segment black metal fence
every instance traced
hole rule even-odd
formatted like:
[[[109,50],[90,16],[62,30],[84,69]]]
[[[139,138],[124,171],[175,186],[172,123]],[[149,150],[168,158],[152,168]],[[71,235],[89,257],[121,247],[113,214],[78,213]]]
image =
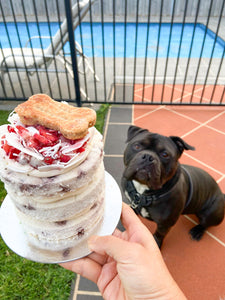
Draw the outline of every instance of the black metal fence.
[[[45,93],[57,100],[76,101],[78,106],[88,102],[107,103],[122,103],[190,105],[225,105],[225,1],[221,0],[162,0],[158,1],[138,0],[81,0],[77,1],[63,0],[14,0],[0,1],[0,100],[23,100],[36,93]]]

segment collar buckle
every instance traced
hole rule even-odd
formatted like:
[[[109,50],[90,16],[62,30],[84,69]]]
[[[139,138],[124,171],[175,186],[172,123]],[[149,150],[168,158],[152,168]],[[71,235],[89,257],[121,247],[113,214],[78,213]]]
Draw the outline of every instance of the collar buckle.
[[[137,192],[136,192],[132,194],[132,199],[131,206],[134,210],[135,208],[136,210],[137,206],[138,208],[141,202],[141,195]]]

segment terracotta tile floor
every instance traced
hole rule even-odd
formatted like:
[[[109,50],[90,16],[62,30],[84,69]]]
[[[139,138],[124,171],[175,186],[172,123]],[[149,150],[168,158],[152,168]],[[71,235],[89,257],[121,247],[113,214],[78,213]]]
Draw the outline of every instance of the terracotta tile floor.
[[[222,190],[225,194],[225,107],[175,106],[159,106],[133,105],[133,124],[165,135],[177,135],[181,137],[189,144],[195,146],[196,151],[185,151],[180,162],[190,164],[201,167],[207,171],[216,179]],[[197,220],[193,215],[180,217],[177,224],[173,227],[165,239],[163,244],[162,253],[166,263],[171,273],[186,295],[188,299],[195,300],[203,299],[208,300],[225,300],[225,219],[219,226],[210,228],[200,242],[192,241],[189,236],[188,232]],[[204,96],[203,101],[208,102],[211,97],[212,87],[206,87],[203,92],[202,86],[196,86],[193,93],[193,98],[190,94],[192,90],[192,86],[187,86],[183,93],[183,100],[189,101],[192,97],[193,101],[198,100],[202,92]],[[144,97],[145,101],[151,101],[152,93],[152,86],[145,86]],[[180,101],[181,93],[181,87],[177,85],[172,97],[173,101]],[[225,102],[221,86],[215,89],[213,101],[215,103],[222,95]],[[142,85],[137,85],[135,89],[135,101],[139,100],[143,91]],[[155,86],[154,95],[154,101],[158,100],[162,92],[162,86]],[[152,232],[155,228],[155,224],[149,221],[142,219]],[[166,96],[171,97],[171,87],[167,86],[164,90],[164,100]]]
[[[198,103],[200,102],[208,104],[209,103],[215,104],[220,103],[225,103],[225,91],[224,86],[220,85],[189,85],[191,84],[182,85],[174,84],[176,85],[168,84],[163,85],[159,84],[154,85],[146,84],[144,90],[142,84],[135,84],[134,91],[134,102],[142,102],[142,96],[145,102],[160,102],[181,103],[179,102],[186,103]]]

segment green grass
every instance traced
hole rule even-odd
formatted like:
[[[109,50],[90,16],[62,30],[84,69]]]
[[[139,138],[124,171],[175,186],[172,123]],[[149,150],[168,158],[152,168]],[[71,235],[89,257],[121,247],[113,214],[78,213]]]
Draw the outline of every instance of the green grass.
[[[99,131],[102,133],[103,133],[103,130],[105,121],[105,117],[108,111],[109,107],[109,105],[107,104],[102,104],[99,109],[96,113],[97,113],[97,120],[95,126],[98,130]]]
[[[30,261],[18,256],[7,247],[0,237],[0,299],[9,300],[20,300],[24,299],[29,300],[43,299],[50,300],[55,299],[64,300],[68,299],[70,294],[72,281],[75,280],[75,274],[54,264],[43,264]],[[97,118],[96,127],[102,134],[104,125],[105,117],[109,107],[109,105],[102,105],[97,112]],[[0,125],[5,124],[9,113],[8,111],[0,111]],[[0,205],[6,194],[3,183],[0,181]]]
[[[10,112],[8,111],[4,111],[0,110],[0,125],[7,123],[7,119]],[[5,191],[3,183],[0,180],[0,205],[1,203],[5,197],[6,195],[6,191]],[[1,271],[1,267],[0,265],[0,269]],[[1,285],[1,280],[0,283]],[[0,288],[1,290],[1,286]],[[1,296],[1,292],[0,295]],[[1,300],[1,297],[0,298]]]

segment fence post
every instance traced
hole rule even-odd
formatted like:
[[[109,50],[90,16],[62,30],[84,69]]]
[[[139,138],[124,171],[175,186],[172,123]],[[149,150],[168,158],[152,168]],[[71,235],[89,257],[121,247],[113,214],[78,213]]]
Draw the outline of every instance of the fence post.
[[[71,4],[70,0],[64,0],[65,6],[66,15],[67,21],[67,25],[69,37],[70,50],[72,63],[73,74],[74,84],[76,95],[76,102],[78,107],[81,107],[81,100],[80,87],[78,71],[77,66],[77,61],[76,52],[74,35],[73,26],[72,13]]]

